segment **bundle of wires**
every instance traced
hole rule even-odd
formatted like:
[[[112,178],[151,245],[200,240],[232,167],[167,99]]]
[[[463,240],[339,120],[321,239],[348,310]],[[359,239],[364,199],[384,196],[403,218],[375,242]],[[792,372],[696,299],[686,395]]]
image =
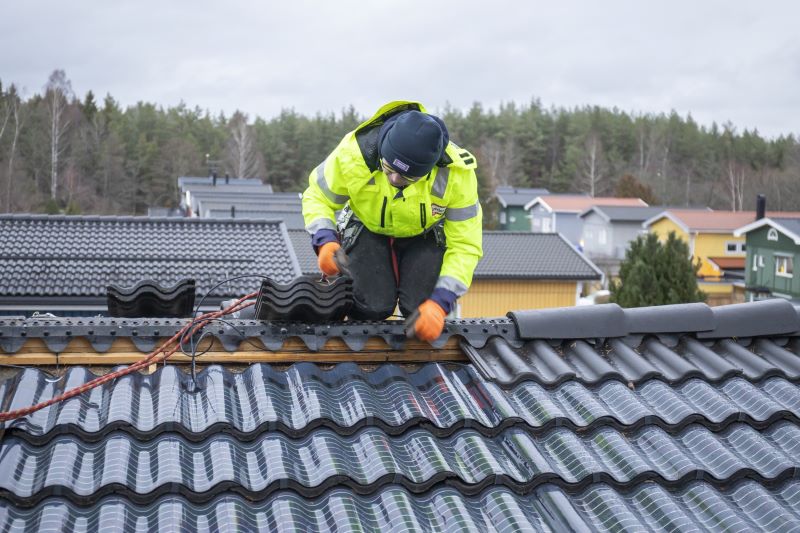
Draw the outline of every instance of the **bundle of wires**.
[[[0,412],[0,423],[6,422],[27,416],[42,409],[67,400],[82,394],[108,382],[143,369],[150,365],[165,361],[180,349],[185,354],[184,346],[187,336],[191,342],[191,353],[186,355],[192,355],[192,376],[194,376],[196,345],[203,341],[202,334],[196,344],[193,339],[206,325],[214,321],[219,321],[224,316],[232,314],[255,304],[252,300],[258,296],[257,290],[240,298],[226,308],[220,310],[202,314],[191,320],[173,336],[140,360],[128,366],[98,377],[52,398],[34,405],[10,411]],[[215,290],[222,285],[236,279],[252,277],[265,278],[259,275],[243,275],[224,280],[208,291],[195,308],[195,316],[206,298]]]

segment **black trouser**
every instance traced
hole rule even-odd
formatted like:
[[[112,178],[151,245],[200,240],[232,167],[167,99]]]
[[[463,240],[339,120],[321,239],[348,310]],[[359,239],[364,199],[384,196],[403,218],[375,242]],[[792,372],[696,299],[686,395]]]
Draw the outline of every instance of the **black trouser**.
[[[439,276],[445,250],[445,246],[442,227],[438,227],[418,236],[407,238],[392,238],[370,232],[354,215],[348,222],[343,235],[343,245],[349,259],[349,265],[354,283],[354,305],[349,315],[354,320],[382,320],[392,315],[398,300],[401,313],[406,317],[431,295]],[[395,274],[392,254],[393,250],[397,261],[397,278]]]

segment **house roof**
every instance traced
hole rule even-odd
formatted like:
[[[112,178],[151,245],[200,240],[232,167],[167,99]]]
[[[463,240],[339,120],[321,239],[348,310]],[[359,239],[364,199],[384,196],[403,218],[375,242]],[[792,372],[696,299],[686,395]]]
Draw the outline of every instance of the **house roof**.
[[[656,215],[665,210],[665,207],[655,206],[602,206],[594,205],[583,211],[579,216],[583,218],[591,213],[595,213],[608,222],[642,222]]]
[[[311,244],[311,238],[308,232],[304,229],[289,229],[288,234],[300,267],[301,271],[304,275],[320,275],[321,273],[318,267],[317,257]]]
[[[716,256],[714,257],[709,257],[707,258],[717,265],[719,269],[726,270],[741,270],[745,268],[746,262],[746,257],[736,257]]]
[[[556,233],[509,232],[502,231],[485,231],[483,235],[483,247],[484,255],[477,265],[474,276],[477,279],[557,279],[582,280],[601,279],[602,273],[592,262],[579,252],[562,236]]]
[[[208,212],[208,218],[225,219],[229,219],[233,218],[237,219],[258,220],[270,220],[274,221],[278,220],[284,223],[287,229],[299,229],[305,226],[304,219],[302,213],[294,211],[280,210],[265,210],[257,209],[253,210],[245,208],[241,209],[237,208],[235,212],[235,216],[231,218],[231,212],[230,208],[223,208],[221,209],[210,209]]]
[[[271,184],[264,184],[259,178],[229,178],[227,184],[224,176],[220,178],[218,175],[215,187],[235,187],[264,187],[272,189]],[[188,187],[202,186],[204,185],[213,186],[214,182],[212,176],[196,177],[190,177],[184,176],[178,178],[178,185],[179,189],[184,190]]]
[[[277,529],[284,524],[303,530],[624,530],[785,529],[798,523],[800,447],[799,311],[783,300],[712,308],[699,304],[623,310],[614,305],[516,312],[506,319],[448,322],[448,331],[460,336],[469,359],[462,363],[406,365],[380,364],[368,370],[348,362],[326,369],[314,363],[297,363],[286,368],[254,363],[239,373],[212,364],[193,377],[168,363],[151,374],[133,374],[112,380],[80,396],[0,426],[0,529],[24,530],[69,523],[71,530],[118,528],[158,530]],[[26,368],[0,384],[3,411],[46,400],[96,376],[79,366],[57,381],[42,371]],[[74,336],[99,343],[95,324],[29,319],[0,321],[0,346],[13,354],[22,334],[53,347],[68,326]],[[323,334],[349,343],[381,331],[392,340],[402,327],[401,323],[336,324]],[[233,319],[219,328],[267,342],[294,334],[254,321]],[[117,336],[140,341],[142,329],[153,325],[115,321]]]
[[[647,227],[665,217],[673,221],[686,232],[731,233],[755,220],[756,211],[712,211],[692,209],[668,209],[644,222],[643,226]],[[778,216],[794,218],[800,217],[800,212],[768,212],[767,216]]]
[[[524,206],[529,202],[539,196],[548,195],[549,191],[543,188],[527,188],[507,186],[498,186],[495,190],[495,196],[503,207],[513,206],[518,207]]]
[[[739,228],[734,231],[734,236],[741,236],[755,229],[768,225],[774,228],[793,240],[795,244],[800,245],[800,218],[788,218],[773,215],[752,222]]]
[[[132,286],[145,278],[167,285],[174,284],[189,273],[196,278],[198,294],[203,295],[221,280],[240,275],[259,274],[268,275],[284,283],[299,275],[299,268],[283,224],[275,221],[240,221],[188,218],[172,218],[22,215],[0,215],[0,298],[13,297],[63,296],[105,299],[107,285]],[[240,296],[259,286],[255,278],[231,281],[213,292],[219,296]]]
[[[474,274],[474,279],[546,279],[587,280],[600,279],[603,273],[590,261],[558,234],[549,233],[512,232],[500,231],[484,231],[483,236],[483,258],[479,261]],[[313,251],[308,233],[304,230],[290,230],[289,234],[303,274],[319,274],[316,256]]]
[[[593,197],[585,195],[550,195],[542,197],[538,197],[528,202],[524,207],[526,210],[536,205],[543,205],[547,210],[557,212],[580,213],[593,206],[611,206],[648,207],[647,203],[638,198]]]

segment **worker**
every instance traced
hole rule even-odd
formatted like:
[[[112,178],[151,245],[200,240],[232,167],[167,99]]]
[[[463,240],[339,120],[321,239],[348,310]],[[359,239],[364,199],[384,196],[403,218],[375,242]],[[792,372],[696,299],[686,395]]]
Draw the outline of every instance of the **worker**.
[[[311,235],[320,270],[329,277],[340,273],[336,258],[340,250],[346,254],[349,273],[353,279],[354,305],[348,317],[357,320],[382,320],[392,315],[397,304],[403,316],[408,317],[419,311],[413,330],[419,340],[432,341],[442,334],[445,316],[454,310],[457,299],[469,289],[476,266],[482,255],[482,212],[477,191],[476,160],[472,154],[450,142],[448,130],[441,119],[429,113],[417,102],[397,101],[385,105],[371,118],[346,135],[328,157],[310,173],[308,187],[303,194],[302,207],[306,229]],[[335,213],[341,209],[337,224]]]

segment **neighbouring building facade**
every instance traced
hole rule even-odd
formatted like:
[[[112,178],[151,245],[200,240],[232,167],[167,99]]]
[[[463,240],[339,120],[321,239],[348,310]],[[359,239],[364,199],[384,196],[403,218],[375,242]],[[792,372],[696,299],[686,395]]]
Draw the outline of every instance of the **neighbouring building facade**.
[[[579,214],[583,222],[580,243],[581,248],[587,257],[610,277],[618,276],[620,264],[630,246],[631,241],[646,232],[642,227],[643,222],[663,211],[664,207],[622,206],[593,206]]]
[[[758,220],[736,230],[735,234],[746,238],[747,260],[745,274],[745,293],[748,300],[777,297],[800,301],[800,275],[795,271],[800,261],[800,219],[772,217]]]
[[[507,186],[498,186],[495,191],[495,197],[500,205],[499,218],[499,229],[506,231],[529,231],[531,226],[530,219],[530,213],[525,209],[525,205],[535,198],[548,195],[549,190],[541,188],[522,188]]]
[[[647,207],[647,203],[638,198],[591,197],[587,195],[550,195],[536,198],[525,204],[525,210],[529,212],[530,220],[529,230],[533,232],[554,233],[561,233],[574,245],[578,245],[581,238],[583,223],[580,214],[593,206],[612,206]]]

